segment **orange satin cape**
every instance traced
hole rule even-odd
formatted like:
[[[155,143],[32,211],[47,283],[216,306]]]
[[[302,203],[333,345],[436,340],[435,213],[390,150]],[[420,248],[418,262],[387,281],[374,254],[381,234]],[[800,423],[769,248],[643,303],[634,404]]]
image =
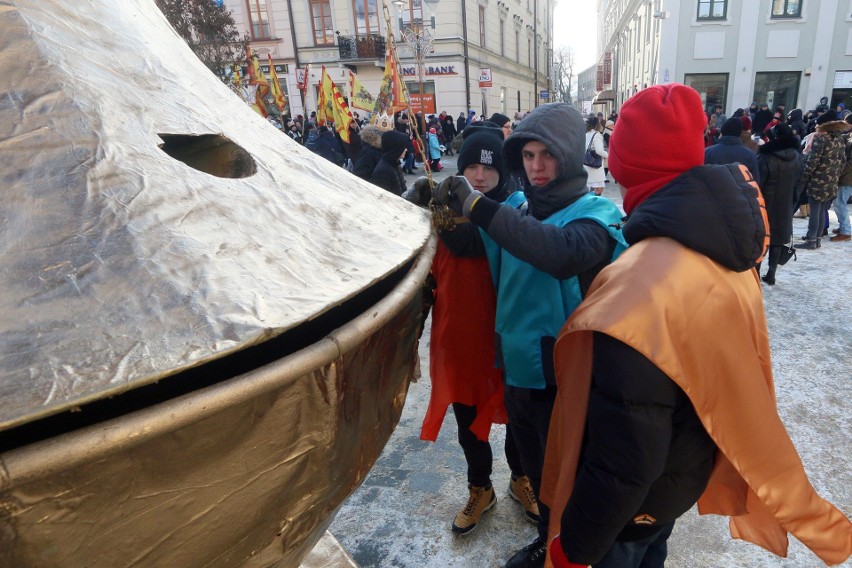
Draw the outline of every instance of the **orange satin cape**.
[[[700,514],[729,515],[731,536],[753,542],[780,556],[787,556],[788,531],[828,564],[843,563],[852,553],[852,524],[842,512],[820,497],[813,489],[777,411],[771,367],[769,342],[760,286],[755,270],[737,274],[668,238],[657,237],[640,241],[598,275],[581,306],[573,313],[561,331],[554,350],[558,392],[551,422],[543,474],[542,501],[551,505],[551,540],[560,529],[561,517],[574,485],[585,425],[591,378],[593,331],[601,332],[624,342],[644,355],[685,391],[704,426],[719,448],[709,485],[698,502]]]
[[[431,396],[419,437],[424,440],[435,441],[449,406],[453,402],[477,407],[477,415],[470,429],[481,441],[487,441],[492,423],[507,423],[503,398],[504,390],[500,370],[495,367],[495,324],[496,296],[487,259],[483,257],[455,257],[440,240],[431,267],[436,283],[436,295],[432,313],[430,356]]]

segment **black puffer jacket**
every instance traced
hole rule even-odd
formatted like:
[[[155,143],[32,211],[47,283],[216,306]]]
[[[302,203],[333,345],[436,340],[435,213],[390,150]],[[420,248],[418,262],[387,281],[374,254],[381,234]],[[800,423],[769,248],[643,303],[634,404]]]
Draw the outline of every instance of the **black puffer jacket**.
[[[800,139],[796,136],[772,140],[759,148],[758,163],[761,174],[761,188],[765,201],[770,230],[770,245],[779,245],[790,243],[792,236],[792,217],[797,199],[795,188],[802,171],[803,157],[798,150]]]
[[[388,131],[382,134],[382,156],[376,166],[370,179],[372,183],[396,195],[401,195],[405,190],[405,180],[399,163],[402,154],[406,148],[407,138],[403,133],[396,131]]]
[[[573,492],[562,516],[560,541],[570,561],[584,565],[597,563],[616,540],[631,541],[649,536],[690,509],[703,492],[709,479],[716,448],[700,422],[686,394],[653,363],[629,346],[604,334],[594,334],[593,371],[584,443]],[[624,225],[624,236],[631,245],[649,237],[669,237],[738,273],[752,268],[763,246],[765,229],[755,187],[748,185],[736,166],[700,166],[686,172],[639,204]]]

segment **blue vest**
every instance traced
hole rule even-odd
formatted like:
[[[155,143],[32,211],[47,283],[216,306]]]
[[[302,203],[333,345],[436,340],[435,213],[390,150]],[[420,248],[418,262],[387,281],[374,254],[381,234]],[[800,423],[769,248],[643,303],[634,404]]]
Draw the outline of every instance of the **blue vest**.
[[[559,280],[514,257],[494,242],[483,230],[481,232],[497,294],[496,326],[498,357],[504,370],[507,384],[517,387],[543,389],[553,380],[553,348],[557,334],[582,299],[579,280],[576,276],[563,280]],[[544,219],[542,223],[563,227],[573,221],[581,219],[593,220],[602,225],[616,242],[611,261],[618,257],[628,246],[620,231],[621,214],[617,207],[608,199],[589,193],[565,208]],[[504,203],[518,209],[526,202],[523,193],[518,192],[511,195]]]

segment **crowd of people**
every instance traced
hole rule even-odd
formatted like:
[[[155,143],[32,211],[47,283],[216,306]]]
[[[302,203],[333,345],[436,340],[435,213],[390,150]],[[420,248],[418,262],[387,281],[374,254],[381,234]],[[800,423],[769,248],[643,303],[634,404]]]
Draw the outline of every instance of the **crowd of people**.
[[[522,117],[461,115],[397,115],[392,129],[364,123],[352,126],[358,149],[331,148],[334,135],[308,124],[305,145],[343,166],[345,155],[354,174],[421,206],[444,206],[455,217],[455,227],[441,227],[427,296],[433,300],[430,352],[431,396],[420,438],[435,441],[450,407],[458,428],[458,440],[467,465],[467,498],[449,526],[456,535],[470,536],[498,499],[492,478],[491,425],[506,424],[504,452],[509,468],[508,495],[521,504],[520,513],[538,528],[538,537],[507,560],[506,568],[577,568],[663,568],[675,520],[698,502],[702,511],[731,516],[731,533],[784,557],[789,531],[828,564],[844,562],[852,553],[852,524],[844,514],[816,494],[776,410],[760,279],[764,257],[769,265],[762,282],[774,285],[777,269],[793,250],[817,250],[828,229],[824,217],[833,199],[840,223],[831,241],[850,241],[847,201],[852,187],[852,163],[849,159],[852,113],[822,103],[811,112],[740,108],[728,119],[720,106],[706,114],[697,91],[676,83],[649,87],[630,98],[617,113],[584,116],[565,103],[544,104]],[[422,176],[407,187],[405,175],[416,172],[417,161],[439,172],[441,156],[456,149],[458,173],[437,184]],[[808,233],[791,249],[793,214],[802,195],[809,206]],[[623,212],[601,193],[607,182],[617,183],[623,198]]]

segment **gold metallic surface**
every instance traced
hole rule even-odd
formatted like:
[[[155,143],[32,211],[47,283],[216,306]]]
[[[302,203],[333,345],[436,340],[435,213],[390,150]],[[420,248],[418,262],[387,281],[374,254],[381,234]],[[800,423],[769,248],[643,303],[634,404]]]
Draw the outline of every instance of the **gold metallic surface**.
[[[365,477],[397,423],[414,367],[420,314],[420,286],[428,272],[435,243],[433,237],[406,278],[382,301],[313,346],[246,375],[128,416],[0,455],[0,568],[187,566],[220,567],[241,566],[264,551],[267,563],[250,566],[297,566],[329,525],[338,506]],[[279,547],[277,558],[267,547]]]
[[[329,525],[337,508],[369,471],[397,422],[413,372],[421,320],[421,289],[435,250],[427,213],[319,158],[272,127],[211,74],[168,25],[151,0],[0,0],[0,266],[0,495],[0,568],[61,568],[298,566]],[[180,393],[132,411],[24,443],[15,437],[72,415],[100,416],[89,409],[131,400],[150,385],[182,384],[188,368],[211,375],[200,387],[159,391]],[[211,368],[274,338],[281,358],[238,373],[214,375]],[[330,317],[401,274],[401,280],[369,309],[360,307],[339,321]],[[286,344],[316,322],[310,346]]]
[[[0,266],[0,432],[127,392],[271,339],[323,314],[380,281],[416,256],[429,237],[428,213],[348,173],[292,141],[252,110],[202,64],[172,29],[151,0],[0,0]]]

